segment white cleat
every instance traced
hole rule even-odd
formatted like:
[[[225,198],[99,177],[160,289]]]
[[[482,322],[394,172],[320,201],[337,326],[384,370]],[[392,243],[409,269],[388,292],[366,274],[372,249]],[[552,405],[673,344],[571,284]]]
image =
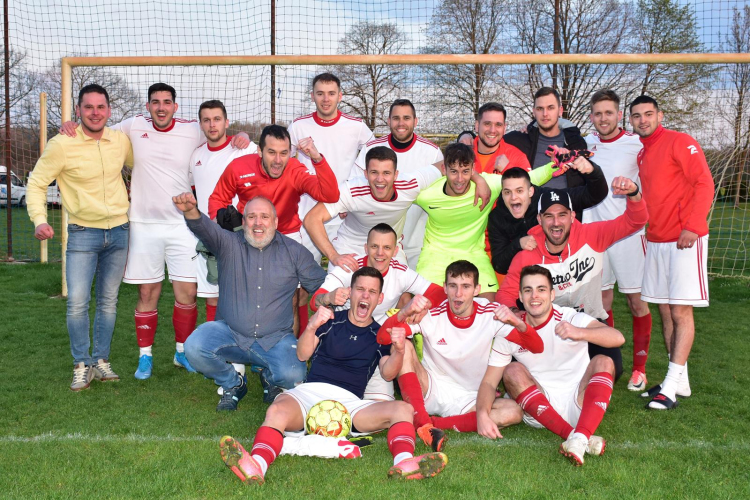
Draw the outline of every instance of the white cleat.
[[[606,440],[599,436],[593,435],[589,438],[586,453],[591,455],[600,456],[604,454],[606,446]]]
[[[582,435],[577,433],[572,435],[560,445],[560,453],[568,457],[572,464],[576,466],[582,466],[584,463],[584,456],[589,445],[589,441]]]

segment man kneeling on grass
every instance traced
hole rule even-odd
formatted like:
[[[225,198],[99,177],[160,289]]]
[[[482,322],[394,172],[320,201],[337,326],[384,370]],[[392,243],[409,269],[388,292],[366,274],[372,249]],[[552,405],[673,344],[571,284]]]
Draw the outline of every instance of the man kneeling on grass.
[[[588,341],[607,348],[621,346],[625,339],[620,332],[586,314],[569,307],[561,307],[553,304],[555,294],[550,270],[537,265],[525,266],[520,273],[520,297],[526,312],[522,314],[523,320],[535,328],[545,345],[541,354],[534,354],[502,337],[495,337],[486,373],[479,389],[476,404],[478,433],[490,439],[502,437],[490,414],[494,405],[497,386],[502,378],[508,396],[514,398],[524,411],[523,422],[533,427],[545,427],[565,440],[559,450],[577,466],[583,465],[585,453],[603,455],[606,444],[605,440],[593,434],[601,422],[610,402],[614,382],[615,364],[609,356],[598,354],[589,359]]]
[[[225,463],[242,481],[262,484],[268,467],[282,451],[284,431],[298,431],[304,428],[304,420],[311,407],[323,400],[332,399],[344,405],[352,416],[353,432],[366,433],[388,428],[387,443],[395,461],[388,473],[389,478],[404,479],[421,479],[437,475],[446,466],[447,458],[443,453],[430,453],[414,458],[415,432],[413,425],[413,409],[408,403],[401,401],[380,402],[362,399],[368,381],[377,365],[384,380],[393,380],[403,364],[405,345],[404,330],[393,332],[391,346],[379,345],[376,340],[379,324],[372,319],[372,313],[383,298],[382,290],[383,278],[380,272],[371,267],[362,267],[353,274],[351,282],[350,309],[334,313],[326,307],[321,307],[310,320],[297,342],[297,356],[302,361],[312,360],[306,382],[279,395],[268,409],[263,423],[256,434],[251,451],[247,452],[239,442],[228,436],[222,438],[220,444],[221,456]]]

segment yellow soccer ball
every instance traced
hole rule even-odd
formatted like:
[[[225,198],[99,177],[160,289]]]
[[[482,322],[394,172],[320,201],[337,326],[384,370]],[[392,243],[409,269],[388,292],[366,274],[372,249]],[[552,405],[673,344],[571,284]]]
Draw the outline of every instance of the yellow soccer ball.
[[[309,411],[305,420],[305,426],[308,434],[316,434],[328,437],[344,437],[349,434],[352,426],[352,422],[351,417],[344,405],[336,401],[330,400],[324,400],[314,405]]]

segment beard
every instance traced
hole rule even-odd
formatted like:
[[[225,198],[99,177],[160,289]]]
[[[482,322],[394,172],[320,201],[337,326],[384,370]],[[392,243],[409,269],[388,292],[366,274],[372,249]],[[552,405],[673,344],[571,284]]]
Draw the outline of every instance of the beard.
[[[257,249],[262,249],[269,245],[273,239],[275,235],[275,231],[270,231],[260,240],[255,239],[253,235],[253,228],[244,228],[244,236],[247,243],[253,247]]]

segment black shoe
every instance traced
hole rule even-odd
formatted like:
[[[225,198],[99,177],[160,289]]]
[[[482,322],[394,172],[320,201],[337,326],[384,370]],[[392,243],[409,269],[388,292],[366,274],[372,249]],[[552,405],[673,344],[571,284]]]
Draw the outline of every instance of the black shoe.
[[[239,385],[224,391],[218,404],[216,410],[219,411],[234,411],[237,409],[239,401],[247,394],[247,386],[245,377],[240,377],[241,381]]]
[[[269,404],[273,403],[276,397],[283,392],[283,389],[277,386],[270,384],[266,378],[265,374],[267,370],[261,370],[259,374],[260,380],[263,390],[263,402]]]

